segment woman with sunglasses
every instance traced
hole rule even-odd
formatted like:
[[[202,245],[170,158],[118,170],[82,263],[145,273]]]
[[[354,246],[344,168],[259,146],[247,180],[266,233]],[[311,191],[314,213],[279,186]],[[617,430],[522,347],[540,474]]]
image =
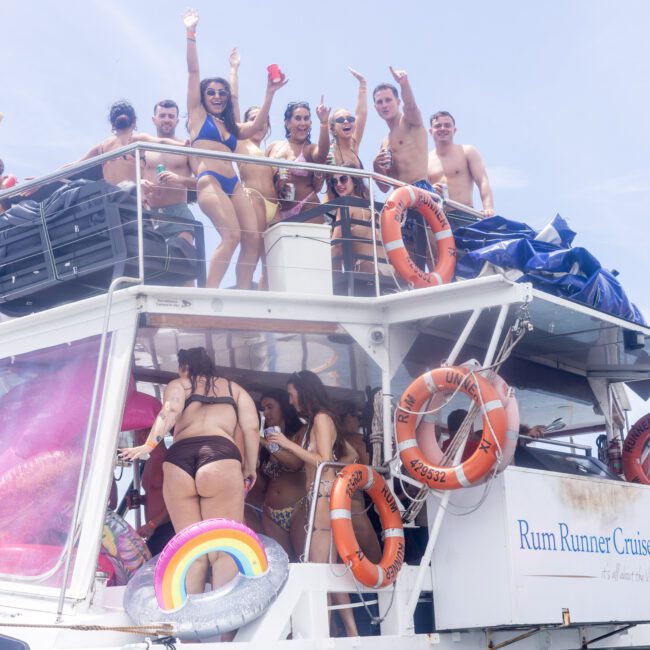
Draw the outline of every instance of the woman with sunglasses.
[[[332,138],[332,142],[329,150],[328,163],[333,165],[360,168],[364,168],[358,156],[360,144],[364,133],[367,116],[367,89],[365,77],[350,67],[350,72],[359,82],[359,87],[356,111],[356,115],[352,115],[350,111],[344,108],[337,109],[330,117],[329,128]]]
[[[237,246],[241,245],[236,267],[236,289],[249,289],[260,252],[260,237],[254,210],[235,172],[233,163],[227,160],[210,158],[198,158],[193,161],[194,171],[196,175],[199,206],[214,225],[222,240],[212,256],[208,270],[207,287],[219,287]],[[183,18],[187,33],[188,97],[188,129],[190,133],[192,146],[219,152],[235,152],[238,140],[248,138],[267,125],[269,111],[275,91],[285,85],[286,79],[275,83],[269,80],[264,101],[255,119],[247,123],[237,123],[234,116],[230,85],[226,78],[216,77],[200,80],[198,56],[196,44],[196,30],[199,18],[197,12],[190,9],[185,12]]]
[[[312,124],[310,107],[307,102],[290,102],[284,112],[284,120],[286,139],[273,142],[267,150],[266,155],[271,158],[293,161],[300,163],[325,163],[329,152],[328,120],[331,110],[324,105],[324,98],[321,96],[321,102],[315,111],[320,122],[318,144],[311,143],[311,128]],[[322,185],[322,175],[304,169],[292,168],[282,168],[275,172],[276,189],[280,200],[281,209],[278,220],[283,220],[296,215],[309,209],[320,202],[317,193]]]
[[[350,234],[352,241],[352,253],[354,260],[354,266],[353,270],[359,272],[374,273],[372,234],[370,226],[358,222],[371,223],[371,214],[369,208],[354,206],[348,206],[348,211],[350,222]],[[328,177],[328,190],[332,198],[350,196],[369,201],[369,194],[364,181],[361,177],[335,173]],[[380,231],[377,226],[376,235],[378,264],[381,272],[384,266],[387,266],[385,250],[381,241]],[[337,244],[332,247],[332,255],[335,259],[333,265],[336,270],[341,270],[342,244]],[[342,208],[338,208],[336,219],[337,224],[334,228],[332,234],[332,240],[340,239],[342,235],[341,221],[342,217]],[[353,168],[353,165],[346,164],[342,166]]]

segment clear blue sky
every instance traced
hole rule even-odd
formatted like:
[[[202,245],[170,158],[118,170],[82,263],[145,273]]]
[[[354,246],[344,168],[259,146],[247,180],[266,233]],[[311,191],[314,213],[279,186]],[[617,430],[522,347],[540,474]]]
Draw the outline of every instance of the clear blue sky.
[[[498,213],[540,228],[559,212],[579,234],[573,244],[587,247],[608,268],[617,269],[626,292],[650,320],[650,299],[647,288],[650,266],[646,231],[650,201],[650,129],[648,119],[650,100],[650,3],[643,0],[553,0],[549,2],[364,0],[301,2],[254,0],[230,3],[203,0],[193,3],[200,14],[198,41],[202,76],[227,74],[227,56],[233,46],[239,46],[242,62],[240,71],[242,107],[262,101],[267,64],[278,62],[291,81],[278,95],[272,111],[273,137],[282,137],[281,116],[286,101],[306,99],[315,105],[324,92],[327,105],[354,108],[357,83],[347,71],[348,64],[365,74],[370,87],[389,79],[388,64],[406,69],[423,115],[445,108],[455,115],[458,128],[457,141],[477,145],[488,167]],[[115,99],[126,98],[135,105],[141,130],[151,131],[150,114],[156,100],[166,97],[176,98],[184,112],[186,87],[184,31],[180,15],[187,4],[168,0],[77,0],[53,1],[3,2],[0,9],[0,39],[4,60],[0,109],[6,116],[0,127],[0,154],[8,170],[20,176],[41,174],[74,159],[108,134],[107,109]],[[386,128],[371,106],[360,157],[368,168]]]

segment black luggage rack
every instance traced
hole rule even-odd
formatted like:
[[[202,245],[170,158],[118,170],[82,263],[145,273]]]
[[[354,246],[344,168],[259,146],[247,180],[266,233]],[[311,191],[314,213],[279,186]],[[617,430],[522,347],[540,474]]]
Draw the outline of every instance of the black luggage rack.
[[[138,249],[137,206],[131,194],[101,181],[91,183],[85,182],[61,192],[55,199],[41,202],[27,201],[17,205],[0,218],[0,311],[11,316],[20,316],[105,292],[115,277],[138,275]],[[195,247],[177,237],[166,241],[153,227],[150,213],[143,211],[143,239],[145,278],[146,284],[177,285],[198,279],[198,286],[205,286],[204,239],[203,226],[200,221],[185,222],[194,235]]]

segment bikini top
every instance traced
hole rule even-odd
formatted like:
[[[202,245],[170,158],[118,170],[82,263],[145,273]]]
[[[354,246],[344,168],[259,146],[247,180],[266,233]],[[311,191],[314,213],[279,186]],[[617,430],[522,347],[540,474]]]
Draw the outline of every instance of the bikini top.
[[[219,404],[223,404],[232,406],[238,419],[238,407],[232,393],[231,383],[228,379],[228,388],[230,395],[222,396],[212,396],[196,394],[191,394],[185,401],[183,409],[184,411],[191,403],[196,402],[212,405]]]
[[[192,144],[199,140],[208,140],[223,144],[233,152],[234,152],[237,145],[237,138],[233,133],[225,140],[224,140],[218,127],[213,118],[208,114],[196,138],[192,139]]]
[[[293,176],[305,177],[312,173],[308,170],[296,168],[291,168],[291,172]],[[300,154],[295,158],[294,162],[301,163],[306,163],[307,161],[304,155],[304,144],[301,149]]]
[[[357,153],[353,151],[352,152],[356,159],[356,161],[346,161],[343,156],[340,146],[338,143],[333,142],[330,147],[326,164],[333,165],[339,165],[336,161],[335,146],[338,147],[339,153],[341,160],[340,166],[346,166],[355,167],[359,169],[364,169],[363,165]]]

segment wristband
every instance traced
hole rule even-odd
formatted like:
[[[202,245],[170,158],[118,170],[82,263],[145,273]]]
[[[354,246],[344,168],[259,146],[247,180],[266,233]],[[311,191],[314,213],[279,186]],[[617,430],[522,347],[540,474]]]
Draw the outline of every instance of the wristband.
[[[329,126],[328,122],[320,122],[320,124],[321,128],[326,127],[324,128],[329,128]]]
[[[152,519],[147,522],[147,526],[151,526],[153,529],[157,528],[157,526],[154,521],[153,519]]]
[[[196,31],[187,31],[187,37],[190,38],[195,39],[196,37]]]
[[[155,449],[158,443],[152,442],[147,439],[144,444],[152,449]]]

